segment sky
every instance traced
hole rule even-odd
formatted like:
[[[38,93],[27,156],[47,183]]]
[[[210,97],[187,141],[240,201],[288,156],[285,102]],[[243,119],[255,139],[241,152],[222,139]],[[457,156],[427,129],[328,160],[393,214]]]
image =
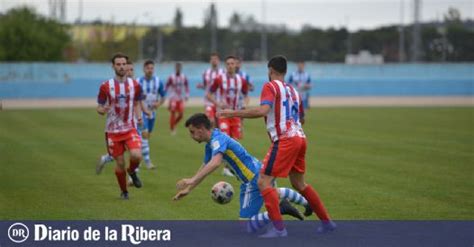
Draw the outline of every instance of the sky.
[[[171,23],[178,7],[182,10],[184,26],[202,26],[205,12],[212,1],[216,4],[218,15],[218,23],[220,27],[228,26],[230,16],[235,12],[245,16],[253,15],[256,20],[271,24],[284,24],[292,30],[298,30],[305,24],[321,28],[333,28],[347,27],[352,31],[363,29],[372,29],[380,26],[403,23],[407,24],[413,22],[413,0],[217,0],[213,1],[181,0],[170,1],[163,0],[82,0],[83,8],[82,21],[89,21],[98,20],[125,23],[160,24]],[[441,20],[450,6],[460,10],[462,19],[474,19],[474,0],[422,0],[421,21]],[[40,14],[49,15],[48,0],[0,0],[0,12],[5,13],[8,9],[25,4],[34,7]],[[73,22],[79,18],[79,0],[66,0],[67,4],[66,13],[66,22]],[[265,5],[265,11],[262,10]]]

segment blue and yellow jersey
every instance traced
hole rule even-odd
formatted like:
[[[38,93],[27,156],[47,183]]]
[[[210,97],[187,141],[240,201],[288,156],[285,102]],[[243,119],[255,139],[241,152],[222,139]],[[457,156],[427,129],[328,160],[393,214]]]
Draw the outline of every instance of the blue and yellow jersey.
[[[249,154],[245,148],[239,143],[218,129],[214,129],[211,138],[210,142],[206,144],[205,149],[205,153],[204,164],[207,164],[213,157],[219,153],[223,154],[223,159],[226,161],[227,165],[235,175],[239,181],[246,183],[250,182],[257,177],[261,166],[261,164],[256,158]]]

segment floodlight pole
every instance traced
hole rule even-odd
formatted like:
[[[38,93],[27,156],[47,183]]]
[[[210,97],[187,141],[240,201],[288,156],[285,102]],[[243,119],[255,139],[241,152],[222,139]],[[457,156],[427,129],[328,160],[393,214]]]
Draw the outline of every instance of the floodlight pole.
[[[413,32],[412,37],[413,35],[412,46],[412,62],[416,62],[419,61],[420,53],[420,45],[421,41],[420,32],[420,20],[421,4],[421,0],[414,0],[413,5],[414,6],[413,11],[414,17]]]
[[[262,13],[261,33],[261,59],[262,61],[266,61],[268,56],[267,54],[268,50],[267,45],[267,36],[265,22],[266,24],[266,7],[265,0],[263,0],[261,1],[262,7],[261,9],[262,11],[261,15]]]
[[[400,0],[400,23],[398,31],[399,31],[399,62],[401,63],[405,62],[406,59],[405,54],[405,44],[404,25],[404,0]]]

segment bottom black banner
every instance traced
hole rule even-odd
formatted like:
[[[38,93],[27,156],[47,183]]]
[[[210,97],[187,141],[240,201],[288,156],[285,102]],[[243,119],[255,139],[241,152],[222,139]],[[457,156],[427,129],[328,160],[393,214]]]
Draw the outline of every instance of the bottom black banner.
[[[258,236],[266,231],[265,226],[257,232],[250,233],[246,223],[241,221],[0,221],[0,247],[13,246],[221,246],[273,246],[418,246],[474,246],[474,221],[336,221],[337,227],[334,231],[322,234],[316,231],[321,222],[313,221],[285,221],[288,236],[270,239],[263,239]]]

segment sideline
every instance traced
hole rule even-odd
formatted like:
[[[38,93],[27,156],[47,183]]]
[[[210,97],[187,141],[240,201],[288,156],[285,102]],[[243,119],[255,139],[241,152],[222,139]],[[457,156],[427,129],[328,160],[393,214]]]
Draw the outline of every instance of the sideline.
[[[358,97],[348,96],[346,97],[312,97],[310,101],[311,107],[364,107],[369,106],[374,107],[385,106],[389,107],[404,106],[410,107],[437,106],[474,106],[474,96],[427,96],[406,97],[378,96],[370,96]],[[95,107],[97,103],[94,98],[60,98],[56,99],[4,99],[0,100],[0,110],[29,109],[67,108],[84,108]],[[202,98],[192,97],[185,104],[192,107],[203,106],[203,102]],[[253,96],[250,100],[250,106],[258,105],[258,98]]]

